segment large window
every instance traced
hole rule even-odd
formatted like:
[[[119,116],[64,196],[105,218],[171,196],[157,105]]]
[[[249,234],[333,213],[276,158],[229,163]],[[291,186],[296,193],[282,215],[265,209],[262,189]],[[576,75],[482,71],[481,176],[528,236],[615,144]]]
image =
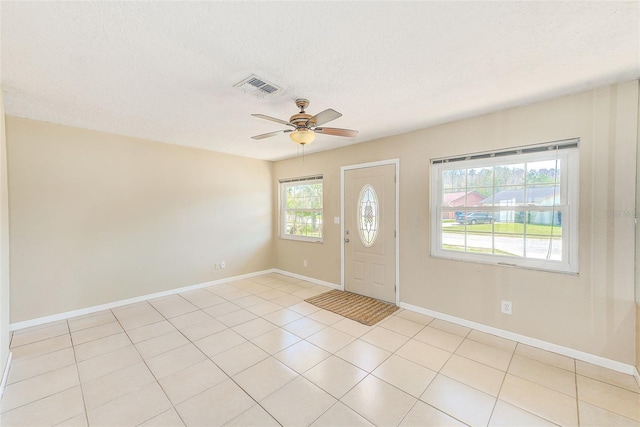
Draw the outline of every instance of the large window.
[[[432,256],[567,272],[577,273],[577,246],[578,140],[573,140],[501,152],[485,153],[455,158],[432,160],[431,201],[431,252]]]
[[[323,213],[323,183],[322,176],[309,177],[284,180],[280,180],[280,200],[281,206],[280,233],[281,237],[285,238],[309,241],[322,241]]]

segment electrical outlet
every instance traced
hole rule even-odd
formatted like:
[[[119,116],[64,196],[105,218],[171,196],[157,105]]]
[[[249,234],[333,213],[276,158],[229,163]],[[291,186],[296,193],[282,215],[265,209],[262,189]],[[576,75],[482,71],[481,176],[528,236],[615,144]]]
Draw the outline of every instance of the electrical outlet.
[[[225,261],[221,261],[220,264],[220,268],[223,269],[226,267],[226,263]]]
[[[308,266],[308,261],[305,259],[303,262],[303,266],[306,267]]]
[[[505,300],[501,301],[501,312],[505,314],[511,315],[512,313],[512,302],[510,301],[503,301]]]

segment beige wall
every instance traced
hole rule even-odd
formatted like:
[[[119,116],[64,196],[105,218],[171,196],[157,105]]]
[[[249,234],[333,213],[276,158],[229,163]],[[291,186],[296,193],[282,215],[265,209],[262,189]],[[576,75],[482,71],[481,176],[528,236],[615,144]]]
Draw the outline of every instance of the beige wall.
[[[2,92],[2,88],[0,86],[0,382],[4,372],[9,353],[9,345],[10,335],[9,330],[10,314],[9,251],[9,233],[7,171],[7,157],[5,131],[5,125],[4,104]]]
[[[325,185],[325,238],[323,243],[308,243],[277,239],[275,245],[276,267],[337,284],[340,280],[340,226],[333,223],[333,217],[340,216],[340,166],[396,158],[400,158],[400,298],[403,302],[633,365],[636,361],[636,310],[634,300],[634,225],[637,133],[638,117],[638,82],[634,81],[548,101],[340,149],[277,162],[274,167],[274,204],[277,200],[277,179],[323,173]],[[565,139],[580,137],[579,276],[432,258],[429,249],[429,159]],[[499,304],[502,299],[513,301],[513,316],[500,314]],[[308,259],[308,268],[303,267],[303,259]]]
[[[630,364],[636,364],[636,305],[634,301],[634,218],[636,182],[636,153],[638,142],[638,82],[634,81],[328,152],[271,163],[11,117],[7,118],[11,252],[11,322],[16,322],[274,267],[337,284],[340,280],[340,225],[332,222],[340,213],[340,166],[394,158],[400,158],[400,295],[403,302]],[[429,159],[543,142],[581,137],[580,160],[579,248],[580,272],[578,276],[431,258],[429,252]],[[323,173],[325,188],[325,241],[320,244],[277,239],[277,186],[277,179]],[[499,313],[499,300],[513,301],[513,316]],[[227,261],[227,270],[212,269],[221,260]]]
[[[11,322],[18,322],[157,292],[272,268],[272,163],[19,118],[7,117],[11,251]],[[226,261],[227,269],[215,270],[213,264]]]

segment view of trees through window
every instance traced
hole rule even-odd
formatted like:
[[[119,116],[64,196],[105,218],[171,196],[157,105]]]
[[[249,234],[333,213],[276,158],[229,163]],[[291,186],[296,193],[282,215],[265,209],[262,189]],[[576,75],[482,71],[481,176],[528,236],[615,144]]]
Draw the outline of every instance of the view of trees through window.
[[[295,236],[322,239],[323,212],[323,184],[321,179],[315,179],[309,181],[282,183],[282,236]]]
[[[443,171],[443,189],[452,190],[463,190],[467,188],[473,188],[487,197],[491,196],[494,189],[500,190],[515,186],[524,188],[525,181],[528,186],[545,185],[556,185],[560,179],[560,161],[550,160],[551,161],[529,162],[525,172],[525,164],[519,164],[463,169],[455,169]]]

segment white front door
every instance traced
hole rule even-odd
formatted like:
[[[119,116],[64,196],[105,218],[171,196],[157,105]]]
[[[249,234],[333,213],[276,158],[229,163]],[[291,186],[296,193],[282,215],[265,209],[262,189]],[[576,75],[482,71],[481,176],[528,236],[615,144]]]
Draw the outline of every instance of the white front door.
[[[344,284],[345,290],[396,304],[396,163],[344,170],[344,234],[343,238],[344,250]]]

